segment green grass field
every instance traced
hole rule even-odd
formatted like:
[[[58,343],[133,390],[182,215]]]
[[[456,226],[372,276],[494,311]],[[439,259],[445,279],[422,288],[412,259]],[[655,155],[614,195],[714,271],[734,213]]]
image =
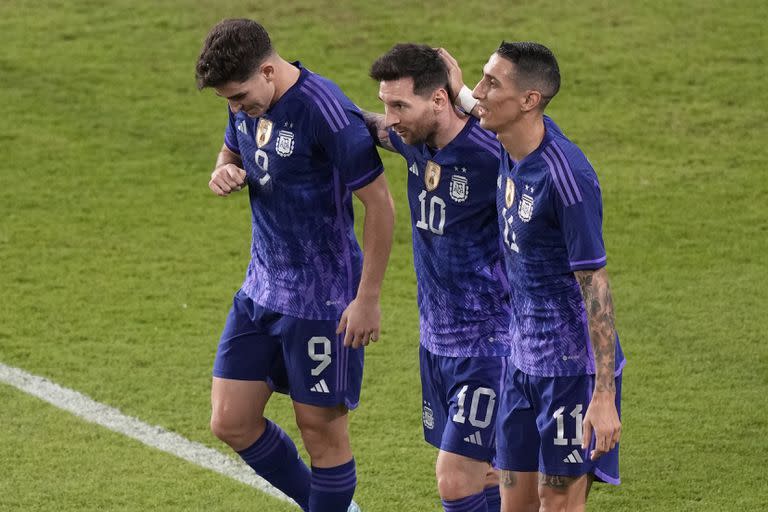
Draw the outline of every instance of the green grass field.
[[[222,17],[249,16],[264,22],[281,54],[333,79],[364,109],[378,110],[377,85],[367,78],[368,65],[395,42],[414,41],[447,47],[461,62],[467,83],[474,83],[485,60],[502,39],[542,41],[556,51],[564,84],[548,112],[585,151],[600,175],[605,203],[605,232],[620,335],[629,361],[625,372],[621,488],[598,487],[591,498],[592,510],[679,511],[765,510],[768,493],[768,350],[763,338],[768,326],[768,169],[768,89],[765,84],[768,4],[759,1],[609,2],[600,0],[509,2],[310,1],[256,2],[170,1],[4,0],[0,10],[0,362],[38,374],[198,442],[226,451],[208,430],[210,369],[229,302],[245,271],[250,233],[246,195],[220,199],[206,185],[225,125],[225,104],[210,92],[195,90],[194,62],[207,29]],[[252,489],[78,419],[0,383],[0,510],[156,510],[287,511],[291,508]],[[362,404],[351,420],[360,483],[355,497],[366,512],[440,511],[433,475],[434,450],[421,440],[417,313],[403,161],[386,153],[384,160],[398,209],[395,242],[383,294],[383,336],[368,352]],[[288,401],[278,396],[268,414],[296,437]]]

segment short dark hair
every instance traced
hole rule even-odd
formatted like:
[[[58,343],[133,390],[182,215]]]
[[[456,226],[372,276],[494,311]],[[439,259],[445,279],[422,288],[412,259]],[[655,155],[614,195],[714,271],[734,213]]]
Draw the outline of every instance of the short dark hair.
[[[552,51],[542,44],[531,42],[509,42],[503,41],[496,52],[501,56],[509,60],[515,64],[515,77],[517,86],[524,88],[536,89],[541,93],[542,97],[541,107],[545,107],[560,89],[560,75],[558,63]]]
[[[196,76],[198,88],[217,87],[232,81],[242,82],[246,81],[266,58],[274,52],[268,34],[264,27],[255,21],[248,19],[225,19],[213,27],[207,35],[196,65]]]
[[[423,44],[403,43],[405,44],[397,44],[373,63],[369,74],[375,81],[391,81],[409,77],[413,79],[414,85],[414,94],[425,96],[442,87],[448,90],[448,72],[446,66],[437,51],[431,47]]]

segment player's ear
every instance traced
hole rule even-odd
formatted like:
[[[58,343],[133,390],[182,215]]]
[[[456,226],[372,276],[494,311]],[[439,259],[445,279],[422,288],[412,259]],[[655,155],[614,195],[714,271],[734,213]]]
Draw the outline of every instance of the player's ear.
[[[275,70],[274,65],[266,61],[260,68],[261,73],[262,73],[267,81],[271,81],[274,77]]]
[[[523,97],[523,100],[521,104],[521,109],[524,113],[535,109],[541,104],[542,96],[540,92],[535,90],[527,90]]]
[[[432,94],[432,100],[434,108],[436,112],[440,112],[446,108],[451,103],[449,98],[448,93],[444,88],[439,88]]]

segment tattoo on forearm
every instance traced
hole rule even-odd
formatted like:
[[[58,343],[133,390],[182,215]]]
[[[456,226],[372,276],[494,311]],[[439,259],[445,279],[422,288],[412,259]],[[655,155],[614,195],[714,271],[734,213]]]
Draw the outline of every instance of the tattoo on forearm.
[[[389,138],[389,133],[386,126],[384,115],[366,111],[362,111],[364,121],[367,127],[369,132],[379,146],[390,151],[396,151]]]
[[[596,379],[595,391],[615,391],[615,335],[614,311],[607,273],[604,268],[596,271],[577,271],[575,274],[579,284],[584,301],[588,319],[590,339],[595,361]]]
[[[564,476],[554,475],[550,475],[539,473],[539,485],[544,487],[548,487],[557,490],[564,491],[578,478]]]
[[[517,482],[517,479],[513,471],[503,470],[501,472],[501,483],[504,488],[510,488],[515,486]]]

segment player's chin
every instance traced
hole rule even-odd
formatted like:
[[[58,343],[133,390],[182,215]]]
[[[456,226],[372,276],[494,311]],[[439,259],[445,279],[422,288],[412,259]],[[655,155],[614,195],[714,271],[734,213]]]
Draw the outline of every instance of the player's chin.
[[[409,132],[403,131],[396,131],[396,133],[401,139],[406,144],[412,144],[412,137],[411,137]]]
[[[256,118],[261,116],[264,112],[264,109],[263,109],[259,107],[254,107],[244,111],[248,117],[252,118]]]
[[[479,123],[481,127],[485,129],[490,131],[494,131],[495,125],[492,118],[489,114],[487,110],[484,110],[479,116]]]

